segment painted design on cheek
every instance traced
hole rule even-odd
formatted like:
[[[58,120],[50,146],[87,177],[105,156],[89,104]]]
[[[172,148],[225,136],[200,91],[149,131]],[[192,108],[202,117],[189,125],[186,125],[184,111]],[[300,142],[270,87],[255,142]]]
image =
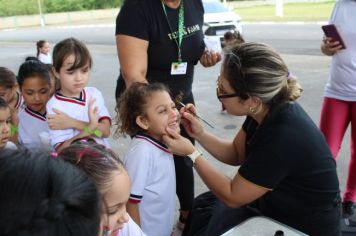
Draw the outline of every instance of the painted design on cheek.
[[[102,236],[110,236],[111,232],[112,232],[109,227],[110,226],[104,225],[102,231]]]

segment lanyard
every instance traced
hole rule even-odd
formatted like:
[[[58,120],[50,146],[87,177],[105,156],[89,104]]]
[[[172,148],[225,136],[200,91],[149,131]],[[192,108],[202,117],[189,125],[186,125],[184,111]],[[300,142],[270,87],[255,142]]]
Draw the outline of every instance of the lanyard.
[[[181,52],[181,48],[183,36],[184,20],[184,10],[183,1],[185,0],[181,0],[179,12],[178,25],[178,42],[176,38],[174,39],[177,45],[178,49],[178,61],[180,62],[182,61]],[[171,31],[172,34],[173,32],[173,31],[169,21],[164,3],[161,1],[164,13],[170,29]]]

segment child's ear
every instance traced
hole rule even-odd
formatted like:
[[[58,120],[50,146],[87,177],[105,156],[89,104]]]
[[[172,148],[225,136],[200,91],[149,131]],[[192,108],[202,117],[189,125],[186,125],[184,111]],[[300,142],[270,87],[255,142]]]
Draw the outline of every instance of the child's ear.
[[[56,79],[59,79],[59,72],[58,74],[56,70],[53,65],[52,68],[51,68],[54,76],[55,76]]]
[[[147,130],[149,126],[147,120],[144,116],[140,115],[141,116],[137,116],[136,119],[136,123],[138,126],[144,130]]]

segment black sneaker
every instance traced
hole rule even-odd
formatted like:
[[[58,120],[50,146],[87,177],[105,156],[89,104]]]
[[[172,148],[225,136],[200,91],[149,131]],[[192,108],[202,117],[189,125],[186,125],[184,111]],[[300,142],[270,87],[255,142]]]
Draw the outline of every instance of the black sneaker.
[[[342,214],[343,218],[350,218],[354,213],[356,207],[354,202],[350,201],[346,201],[342,203]]]

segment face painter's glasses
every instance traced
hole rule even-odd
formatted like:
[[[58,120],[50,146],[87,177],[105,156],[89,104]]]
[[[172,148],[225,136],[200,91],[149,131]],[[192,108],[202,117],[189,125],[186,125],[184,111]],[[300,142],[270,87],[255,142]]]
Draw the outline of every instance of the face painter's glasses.
[[[223,89],[221,86],[221,78],[218,77],[217,84],[217,97],[221,102],[221,99],[227,98],[238,97],[243,100],[249,99],[250,95],[247,88],[247,79],[243,70],[242,63],[240,58],[238,55],[231,51],[230,53],[225,54],[224,64],[223,65],[225,73],[226,71],[227,76],[233,77],[234,86],[233,90],[234,88],[235,93],[227,94]]]
[[[226,94],[224,90],[220,88],[219,83],[219,79],[218,77],[216,89],[216,94],[219,101],[220,101],[225,98],[239,97],[240,95],[236,93]]]

